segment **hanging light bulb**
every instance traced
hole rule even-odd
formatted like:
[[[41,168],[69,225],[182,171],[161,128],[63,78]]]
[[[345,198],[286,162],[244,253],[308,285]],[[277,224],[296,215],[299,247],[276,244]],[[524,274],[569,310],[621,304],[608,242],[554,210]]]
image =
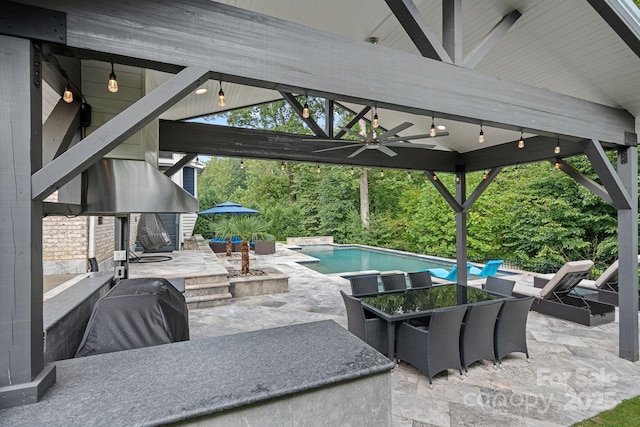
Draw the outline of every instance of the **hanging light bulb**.
[[[114,65],[115,64],[111,63],[111,72],[109,76],[108,86],[108,90],[113,93],[114,93],[118,92],[118,85],[117,78],[114,71]]]
[[[243,160],[241,160],[240,165],[240,169],[244,169],[244,164]]]
[[[435,174],[434,173],[432,177],[433,181],[437,181],[438,179],[437,175]]]
[[[351,175],[354,175],[355,173],[355,171],[353,167],[352,167],[351,171]]]
[[[318,163],[317,170],[318,175],[321,171],[321,169]]]
[[[380,175],[380,177],[384,177],[384,172],[385,171],[381,170]]]
[[[485,172],[483,175],[483,180],[489,179],[488,178],[488,172]]]
[[[72,103],[73,101],[73,94],[71,90],[69,89],[69,85],[67,82],[63,95],[63,100],[67,103]]]
[[[481,123],[481,128],[479,134],[478,142],[480,143],[484,143],[485,142],[485,138],[483,130],[483,127]]]
[[[310,111],[309,107],[306,96],[305,98],[305,102],[302,111],[302,117],[305,118],[309,118],[310,116]]]
[[[560,159],[556,159],[555,166],[556,169],[560,169],[561,168],[561,164]]]
[[[523,149],[525,145],[525,142],[523,138],[523,134],[521,130],[521,135],[519,140],[518,141],[518,147],[519,149]]]
[[[220,79],[220,89],[218,93],[218,106],[223,107],[226,105],[226,101],[224,92],[222,88],[222,84]]]
[[[196,157],[195,164],[196,166],[200,166],[200,164],[199,157]]]
[[[430,132],[429,133],[431,137],[435,137],[437,134],[436,128],[434,122],[434,118],[432,115],[432,123],[430,128]]]
[[[280,170],[281,168],[281,171],[285,171],[285,164],[283,161],[281,164]]]
[[[460,175],[456,174],[455,178],[455,182],[458,183],[461,181]]]
[[[412,176],[410,170],[408,173],[408,179],[411,180],[412,180]]]
[[[377,107],[374,107],[374,114],[372,122],[372,126],[375,130],[376,129],[379,127],[379,121],[377,113]]]
[[[517,163],[514,170],[514,174],[518,174],[518,166]]]
[[[560,154],[561,151],[559,141],[559,137],[557,140],[557,143],[554,149],[554,154]]]

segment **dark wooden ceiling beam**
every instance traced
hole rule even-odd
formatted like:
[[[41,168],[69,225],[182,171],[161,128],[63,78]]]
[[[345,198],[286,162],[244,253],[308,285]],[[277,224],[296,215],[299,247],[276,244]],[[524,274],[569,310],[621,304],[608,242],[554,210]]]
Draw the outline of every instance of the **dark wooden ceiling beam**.
[[[284,92],[280,92],[283,97],[287,103],[289,103],[292,108],[316,136],[320,136],[325,138],[329,138],[327,134],[317,123],[311,116],[306,118],[303,115],[303,106],[298,102],[296,98],[293,94]]]

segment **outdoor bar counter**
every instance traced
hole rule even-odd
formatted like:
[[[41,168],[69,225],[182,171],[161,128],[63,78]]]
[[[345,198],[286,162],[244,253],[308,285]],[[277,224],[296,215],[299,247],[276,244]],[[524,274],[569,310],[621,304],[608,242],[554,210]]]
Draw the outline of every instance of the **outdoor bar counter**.
[[[251,425],[357,425],[387,426],[391,424],[391,396],[390,373],[393,363],[333,321],[321,321],[238,334],[201,339],[56,362],[57,381],[38,403],[0,410],[0,424],[17,427],[42,425],[55,426],[150,426],[176,423],[218,426]]]

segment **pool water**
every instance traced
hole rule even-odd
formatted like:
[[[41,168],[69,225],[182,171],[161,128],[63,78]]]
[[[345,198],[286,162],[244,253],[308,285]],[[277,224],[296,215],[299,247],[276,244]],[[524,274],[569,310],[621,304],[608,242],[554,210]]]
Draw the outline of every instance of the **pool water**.
[[[316,246],[303,246],[301,252],[318,259],[319,263],[302,263],[307,267],[324,274],[355,272],[369,270],[386,271],[397,270],[405,272],[411,272],[434,268],[443,268],[450,271],[454,264],[424,257],[407,255],[384,250],[378,250],[356,247],[338,247],[326,245],[318,245]],[[478,278],[475,276],[470,276],[469,279]]]

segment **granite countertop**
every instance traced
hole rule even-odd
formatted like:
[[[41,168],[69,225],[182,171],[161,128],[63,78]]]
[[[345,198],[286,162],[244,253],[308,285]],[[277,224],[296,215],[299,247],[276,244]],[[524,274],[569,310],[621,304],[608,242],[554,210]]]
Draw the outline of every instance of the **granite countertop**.
[[[87,426],[135,426],[160,425],[214,413],[261,401],[390,370],[393,363],[333,321],[321,321],[257,331],[163,345],[56,362],[57,381],[38,403],[8,409],[0,410],[0,424],[15,426]]]

